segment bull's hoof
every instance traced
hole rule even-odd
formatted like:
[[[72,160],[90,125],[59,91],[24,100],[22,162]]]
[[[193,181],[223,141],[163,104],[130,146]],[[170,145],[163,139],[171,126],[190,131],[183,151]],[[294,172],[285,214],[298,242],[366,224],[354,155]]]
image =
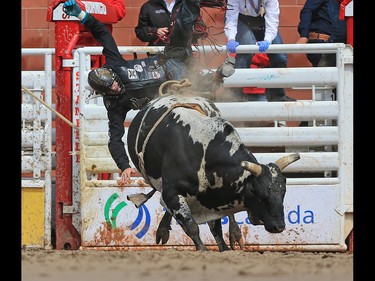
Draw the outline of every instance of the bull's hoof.
[[[196,250],[199,251],[208,251],[208,248],[204,245],[200,245],[202,246],[196,246]]]
[[[229,236],[230,248],[233,250],[235,250],[235,246],[237,242],[238,243],[241,250],[244,250],[244,240],[242,236],[241,230],[235,219],[234,215],[229,215]]]
[[[157,229],[156,236],[156,244],[159,244],[161,240],[162,245],[164,245],[169,240],[170,228],[160,227]]]
[[[230,244],[230,248],[233,250],[235,250],[235,246],[237,242],[238,243],[241,250],[244,250],[244,240],[241,234],[241,237],[235,237],[231,235],[229,237]]]
[[[219,252],[230,251],[231,250],[225,243],[221,245],[219,244],[218,243],[219,251]]]

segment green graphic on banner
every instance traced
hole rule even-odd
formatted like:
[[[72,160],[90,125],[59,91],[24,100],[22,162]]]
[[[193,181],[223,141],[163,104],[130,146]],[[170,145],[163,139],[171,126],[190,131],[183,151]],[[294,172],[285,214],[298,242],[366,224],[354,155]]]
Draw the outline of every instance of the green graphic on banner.
[[[114,229],[116,228],[116,221],[119,211],[126,206],[127,206],[127,203],[123,201],[121,202],[113,209],[111,217],[110,215],[111,207],[113,203],[119,196],[117,193],[115,193],[111,195],[105,204],[104,211],[104,216],[107,223]]]

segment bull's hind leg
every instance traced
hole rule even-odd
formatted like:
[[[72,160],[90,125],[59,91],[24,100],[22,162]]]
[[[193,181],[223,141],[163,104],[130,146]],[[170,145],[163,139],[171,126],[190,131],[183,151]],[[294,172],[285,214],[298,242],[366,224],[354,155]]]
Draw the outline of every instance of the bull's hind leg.
[[[166,206],[171,212],[173,216],[182,228],[187,235],[191,238],[196,247],[196,250],[208,251],[207,247],[203,243],[200,237],[200,233],[198,225],[193,218],[189,207],[187,203],[185,198],[179,195],[177,197],[179,204],[176,204],[176,197],[169,197],[170,200],[166,200],[163,192],[163,199]]]
[[[225,251],[230,250],[228,246],[226,244],[223,238],[223,234],[222,230],[221,219],[219,219],[217,220],[208,222],[209,227],[211,232],[212,233],[215,240],[216,241],[219,248],[220,253],[221,252]]]

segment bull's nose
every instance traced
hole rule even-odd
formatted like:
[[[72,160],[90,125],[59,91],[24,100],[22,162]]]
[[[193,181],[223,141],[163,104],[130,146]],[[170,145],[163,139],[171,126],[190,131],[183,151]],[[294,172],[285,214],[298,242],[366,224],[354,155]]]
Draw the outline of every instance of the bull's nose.
[[[285,226],[276,226],[276,233],[279,233],[285,230]]]
[[[268,232],[273,233],[281,233],[285,228],[285,226],[271,226],[273,227],[269,227],[267,230]]]

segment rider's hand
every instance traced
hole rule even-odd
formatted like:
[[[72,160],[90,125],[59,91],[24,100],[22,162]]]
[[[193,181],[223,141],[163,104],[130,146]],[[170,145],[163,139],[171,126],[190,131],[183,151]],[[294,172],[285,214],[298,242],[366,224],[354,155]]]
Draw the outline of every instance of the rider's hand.
[[[65,2],[63,6],[64,8],[64,12],[71,16],[75,16],[77,17],[82,11],[82,10],[78,5],[75,0],[69,0]]]
[[[124,184],[128,183],[130,180],[131,179],[131,175],[136,173],[136,170],[135,169],[130,167],[130,168],[125,169],[121,174],[121,177],[119,181],[118,179],[119,184],[123,185]]]
[[[79,5],[77,4],[75,0],[69,0],[65,2],[63,6],[64,12],[70,16],[74,16],[78,18],[82,23],[86,22],[88,14],[87,12],[83,11]]]

